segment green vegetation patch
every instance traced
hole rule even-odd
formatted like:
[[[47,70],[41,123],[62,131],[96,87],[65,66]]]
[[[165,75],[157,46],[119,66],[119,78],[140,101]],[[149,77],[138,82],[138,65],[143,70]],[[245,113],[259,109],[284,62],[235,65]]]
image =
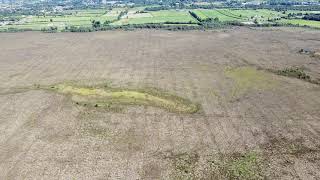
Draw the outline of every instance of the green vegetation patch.
[[[281,75],[291,77],[297,78],[298,79],[309,80],[311,79],[310,76],[305,73],[304,70],[298,67],[289,67],[291,68],[286,68],[282,70],[278,70],[278,74]]]
[[[211,19],[217,18],[221,21],[228,21],[249,22],[253,22],[255,19],[260,22],[267,22],[268,20],[277,19],[281,17],[283,15],[278,12],[265,9],[257,9],[259,10],[249,9],[242,10],[236,9],[199,9],[197,10],[193,10],[194,13],[203,20],[207,19],[208,18],[213,18]]]
[[[126,16],[119,21],[118,21],[112,24],[116,25],[135,24],[157,23],[164,23],[168,22],[175,23],[194,23],[198,22],[186,11],[168,10],[162,10],[164,11],[159,11],[140,13],[135,14],[127,16]]]
[[[227,68],[225,71],[225,75],[230,78],[234,81],[234,87],[231,94],[233,98],[234,97],[240,94],[252,89],[254,90],[267,89],[274,87],[276,85],[276,81],[272,78],[272,75],[264,71],[255,69],[256,68],[250,67],[239,67],[237,68]]]
[[[96,107],[104,107],[108,108],[114,105],[138,105],[151,106],[165,109],[172,112],[183,113],[194,113],[199,110],[199,106],[193,103],[186,99],[163,92],[159,90],[151,89],[142,89],[138,90],[122,89],[111,88],[107,86],[99,87],[81,87],[76,85],[66,84],[57,84],[43,89],[51,90],[61,94],[70,95],[74,101],[78,104],[86,105],[90,105]]]
[[[306,73],[305,73],[303,69],[299,67],[290,67],[280,70],[269,70],[269,71],[279,75],[295,78],[303,80],[310,83],[317,84],[319,85],[320,83],[320,79],[315,79],[310,76]]]
[[[265,178],[264,171],[267,166],[267,162],[263,155],[254,151],[250,151],[243,153],[219,154],[200,155],[196,152],[188,152],[176,154],[172,153],[165,155],[163,158],[167,159],[171,162],[173,170],[171,174],[172,179],[234,179],[244,179],[246,180],[261,179]]]
[[[218,177],[225,177],[228,179],[244,179],[248,180],[259,179],[263,179],[262,170],[262,160],[259,155],[255,152],[247,152],[249,153],[241,154],[233,154],[229,156],[223,157],[220,160],[210,161],[209,162],[214,168],[216,171],[212,173],[219,173]],[[216,176],[218,175],[213,175]]]
[[[227,165],[228,177],[229,175],[231,179],[259,179],[259,177],[261,178],[259,174],[259,163],[257,154],[252,152],[247,154],[246,154],[243,156],[237,157],[231,160]]]
[[[198,177],[197,172],[196,172],[199,167],[200,163],[199,165],[200,155],[196,152],[182,152],[178,153],[171,151],[167,151],[165,152],[160,152],[160,154],[159,154],[161,158],[167,160],[172,166],[172,170],[170,174],[171,179],[179,180],[196,179],[202,179]]]
[[[320,28],[320,21],[307,20],[299,19],[282,19],[278,21],[278,22],[286,24],[289,24],[301,26],[305,26],[317,28]]]

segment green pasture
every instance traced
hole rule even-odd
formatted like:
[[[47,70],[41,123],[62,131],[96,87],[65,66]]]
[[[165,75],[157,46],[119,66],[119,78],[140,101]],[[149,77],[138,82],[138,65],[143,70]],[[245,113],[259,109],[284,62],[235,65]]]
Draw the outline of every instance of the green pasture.
[[[283,19],[279,21],[279,22],[287,24],[290,24],[302,26],[308,26],[318,28],[320,28],[320,21],[302,20],[304,19]]]
[[[41,30],[42,28],[46,28],[52,26],[56,26],[60,30],[67,26],[91,26],[93,20],[98,21],[102,23],[106,21],[112,21],[116,20],[118,16],[123,9],[124,8],[116,8],[112,10],[101,9],[97,9],[75,10],[69,10],[65,11],[61,14],[53,15],[29,16],[23,18],[18,22],[10,25],[0,26],[0,29],[16,28],[17,29],[24,29]]]
[[[113,8],[112,10],[107,8],[99,9],[66,10],[62,12],[48,13],[46,15],[22,16],[10,16],[13,17],[18,17],[19,21],[6,25],[0,26],[0,30],[10,29],[8,28],[22,29],[41,30],[42,28],[46,28],[54,26],[58,27],[59,30],[63,30],[66,26],[78,26],[91,27],[93,20],[102,22],[102,24],[106,21],[113,21],[112,25],[142,24],[153,23],[186,24],[194,23],[195,26],[198,21],[195,18],[191,16],[188,9],[176,10],[144,11],[147,6],[140,6],[142,7],[127,8],[123,7]],[[285,24],[291,24],[303,26],[320,27],[320,21],[313,21],[298,19],[284,19],[281,17],[287,17],[289,13],[320,13],[320,11],[291,11],[281,12],[265,9],[238,9],[226,8],[224,9],[198,9],[192,10],[199,18],[204,20],[208,18],[218,18],[220,22],[236,21],[245,23],[249,22],[250,23],[257,21],[263,24],[267,23],[271,20]],[[128,13],[123,15],[118,21],[118,17],[124,10],[128,10]],[[0,18],[9,18],[3,16]]]
[[[183,23],[187,23],[191,22],[196,23],[197,21],[191,16],[187,10],[164,10],[160,11],[154,11],[145,13],[141,13],[141,15],[125,16],[119,21],[115,22],[114,25],[132,24],[136,24],[155,23],[176,22]]]
[[[211,18],[219,18],[220,21],[240,21],[238,22],[252,21],[256,19],[260,21],[265,21],[269,19],[279,18],[281,17],[281,13],[280,12],[263,9],[254,10],[250,9],[246,10],[238,9],[215,9],[209,10],[200,9],[192,11],[195,13],[202,19]]]

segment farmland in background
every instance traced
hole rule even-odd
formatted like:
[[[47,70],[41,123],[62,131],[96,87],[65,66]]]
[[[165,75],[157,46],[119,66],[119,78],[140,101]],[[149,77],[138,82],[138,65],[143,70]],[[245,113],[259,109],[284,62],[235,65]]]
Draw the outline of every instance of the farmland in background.
[[[53,34],[34,32],[8,33],[0,33],[0,81],[0,130],[0,170],[0,179],[13,179],[18,176],[27,179],[49,179],[57,177],[61,179],[80,179],[87,177],[94,179],[173,179],[320,179],[320,110],[320,85],[311,82],[320,82],[318,50],[320,46],[319,30],[283,27],[275,28],[245,28],[244,27],[211,31],[170,32],[161,30],[153,31],[115,31],[84,33],[59,33]]]
[[[279,18],[281,17],[281,13],[274,11],[264,9],[254,10],[243,10],[223,9],[203,10],[198,9],[193,11],[195,13],[202,19],[204,20],[207,18],[217,18],[221,21],[237,21],[241,22],[252,21],[255,19],[257,19],[262,22],[272,19]]]
[[[141,13],[134,11],[129,11],[127,15],[126,15],[120,20],[114,23],[114,25],[133,24],[157,23],[173,22],[184,23],[195,23],[198,21],[192,17],[187,10],[163,10],[161,11],[153,11]]]
[[[320,21],[305,20],[301,19],[283,19],[278,22],[291,24],[293,25],[306,26],[320,28]]]
[[[124,10],[124,8],[115,8],[111,10],[103,9],[97,9],[75,10],[68,10],[56,15],[26,16],[24,17],[18,22],[10,25],[0,26],[0,29],[8,28],[27,29],[39,30],[42,28],[46,28],[51,26],[55,26],[60,29],[64,29],[64,27],[69,26],[82,26],[91,27],[92,22],[93,20],[102,22],[108,21],[112,21],[116,20],[120,12]]]
[[[307,14],[319,14],[320,11],[297,11],[299,10],[278,11],[267,9],[237,9],[233,8],[211,9],[170,9],[148,10],[158,6],[149,6],[127,7],[104,8],[96,9],[66,10],[59,12],[53,12],[36,15],[14,15],[7,17],[0,16],[3,22],[0,21],[0,31],[4,31],[9,29],[32,30],[39,30],[52,27],[56,27],[58,31],[62,31],[72,26],[79,27],[92,28],[94,22],[100,22],[100,27],[107,26],[120,27],[120,26],[133,24],[137,25],[152,24],[188,25],[194,26],[201,25],[201,22],[216,19],[215,23],[219,23],[224,24],[232,22],[247,25],[272,25],[277,24],[277,26],[282,25],[288,25],[305,26],[319,28],[320,21],[303,20],[303,16]],[[13,22],[5,19],[15,19]]]

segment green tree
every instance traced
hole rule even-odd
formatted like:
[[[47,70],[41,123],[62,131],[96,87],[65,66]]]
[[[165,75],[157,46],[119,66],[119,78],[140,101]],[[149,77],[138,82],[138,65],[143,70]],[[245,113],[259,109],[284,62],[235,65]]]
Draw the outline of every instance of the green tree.
[[[100,21],[97,21],[93,20],[92,22],[92,26],[93,28],[97,28],[101,27],[101,25]]]
[[[107,20],[102,24],[105,26],[109,25],[109,24],[113,22],[111,21]]]

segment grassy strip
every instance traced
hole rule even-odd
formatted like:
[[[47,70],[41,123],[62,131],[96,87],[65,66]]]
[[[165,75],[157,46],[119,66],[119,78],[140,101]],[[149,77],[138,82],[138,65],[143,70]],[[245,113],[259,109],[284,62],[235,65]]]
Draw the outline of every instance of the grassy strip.
[[[162,108],[171,112],[182,113],[195,113],[199,110],[199,106],[193,103],[186,99],[153,89],[129,90],[131,89],[117,89],[104,86],[105,87],[81,87],[74,85],[62,84],[58,84],[53,86],[48,87],[44,87],[41,89],[51,90],[58,93],[72,96],[72,99],[78,103],[80,102],[87,105],[91,104],[97,107],[106,107],[108,108],[112,105],[138,105],[151,106],[155,107]]]

